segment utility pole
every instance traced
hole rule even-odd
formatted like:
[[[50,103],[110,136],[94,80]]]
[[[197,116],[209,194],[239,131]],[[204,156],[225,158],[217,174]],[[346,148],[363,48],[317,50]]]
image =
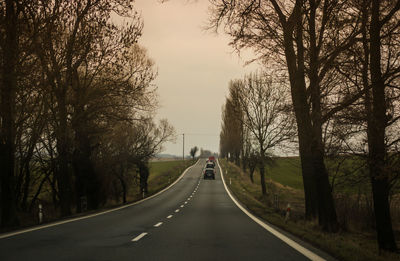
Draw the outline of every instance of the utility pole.
[[[184,149],[185,139],[184,138],[185,134],[183,132],[182,136],[183,134],[183,162],[185,158],[184,157]]]

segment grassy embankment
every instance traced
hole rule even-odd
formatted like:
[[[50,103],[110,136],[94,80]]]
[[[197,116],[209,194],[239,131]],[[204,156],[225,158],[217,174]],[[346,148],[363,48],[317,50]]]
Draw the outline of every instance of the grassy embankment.
[[[184,162],[181,160],[173,160],[169,161],[153,161],[149,163],[150,167],[150,174],[148,182],[149,193],[150,195],[154,194],[163,189],[172,183],[182,174],[185,169],[195,163],[195,161],[187,160]]]
[[[231,179],[231,185],[227,182],[228,186],[238,200],[243,204],[254,214],[270,223],[279,227],[329,253],[340,260],[357,261],[370,261],[375,260],[379,261],[400,260],[400,255],[383,253],[379,256],[378,252],[375,233],[371,227],[366,228],[365,225],[359,227],[341,224],[340,232],[332,234],[324,233],[318,226],[316,222],[306,222],[304,219],[304,198],[303,185],[300,167],[300,163],[298,158],[281,158],[276,160],[274,166],[267,168],[267,186],[268,196],[262,196],[261,191],[260,181],[258,173],[254,173],[254,185],[251,181],[248,174],[243,172],[240,168],[235,165],[224,160],[220,160],[221,166],[225,174],[225,180]],[[350,191],[355,194],[355,188],[345,188],[345,186],[338,187],[335,198],[343,196],[344,191]],[[290,220],[285,223],[284,216],[286,207],[289,202],[292,210]],[[280,203],[276,204],[274,199],[277,195]],[[398,232],[395,238],[400,239],[400,235]],[[339,208],[338,213],[339,220],[341,219],[340,212]],[[349,197],[355,197],[355,195]]]

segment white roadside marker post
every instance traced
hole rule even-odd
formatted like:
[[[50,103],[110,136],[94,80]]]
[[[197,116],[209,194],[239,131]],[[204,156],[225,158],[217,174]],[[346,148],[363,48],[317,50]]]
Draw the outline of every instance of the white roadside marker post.
[[[39,218],[39,223],[41,224],[43,220],[43,215],[42,208],[43,208],[41,203],[40,202],[38,208],[39,206],[39,214],[38,212]]]
[[[285,224],[289,219],[290,215],[291,207],[290,203],[288,203],[287,208],[285,219]]]

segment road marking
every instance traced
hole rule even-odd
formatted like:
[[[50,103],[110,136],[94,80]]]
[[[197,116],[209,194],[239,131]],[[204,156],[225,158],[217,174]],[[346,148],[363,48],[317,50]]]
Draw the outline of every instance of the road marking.
[[[149,233],[143,232],[145,233],[142,233],[130,241],[134,242],[138,241],[142,238],[148,234]]]
[[[185,206],[183,205],[179,206],[182,208]]]
[[[153,195],[138,201],[119,207],[114,208],[109,210],[81,217],[68,219],[66,220],[53,223],[30,228],[28,229],[13,232],[2,234],[0,234],[0,239],[6,238],[17,235],[42,229],[55,226],[64,224],[89,218],[94,217],[112,212],[133,206],[155,197],[159,195],[169,189],[181,180],[189,169],[196,165],[201,161],[199,160],[193,165],[192,165],[185,169],[185,171],[178,178],[178,179],[167,187],[157,193]]]
[[[185,201],[184,204],[187,204],[189,202]]]
[[[173,215],[169,215],[168,217],[167,215],[167,219],[169,219],[173,217]]]
[[[313,261],[326,261],[326,260],[294,241],[276,230],[267,224],[263,221],[252,214],[247,210],[236,200],[227,187],[223,174],[222,170],[219,163],[218,158],[217,160],[222,179],[225,189],[232,200],[242,211],[254,221],[272,234],[302,254],[308,258]]]
[[[175,211],[176,213],[180,211],[181,210],[177,209]]]
[[[162,225],[164,223],[162,222],[158,222],[158,223],[154,225],[154,227],[158,227]]]

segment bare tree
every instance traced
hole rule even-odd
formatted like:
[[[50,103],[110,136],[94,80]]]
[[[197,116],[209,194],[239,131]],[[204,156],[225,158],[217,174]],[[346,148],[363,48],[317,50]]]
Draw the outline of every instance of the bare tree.
[[[104,136],[100,146],[96,150],[96,156],[98,164],[101,168],[106,168],[111,172],[121,185],[123,196],[123,202],[126,203],[126,195],[129,187],[133,179],[137,180],[141,191],[147,194],[148,190],[147,182],[149,175],[148,164],[148,160],[156,154],[160,152],[164,143],[175,139],[175,132],[172,126],[165,120],[161,120],[157,126],[150,118],[143,118],[143,120],[131,122],[123,121],[115,125],[108,135]],[[133,171],[138,176],[132,176]]]
[[[198,151],[198,147],[196,146],[192,148],[191,147],[190,154],[192,157],[194,161],[196,154]]]
[[[220,137],[221,149],[222,154],[227,157],[232,161],[235,161],[236,165],[240,165],[240,158],[243,145],[242,132],[243,132],[242,119],[243,118],[240,106],[238,94],[239,94],[238,86],[231,83],[229,86],[229,95],[226,100],[225,104],[222,110],[222,120]]]
[[[267,158],[272,154],[272,149],[277,149],[277,147],[293,139],[295,135],[294,118],[288,105],[287,96],[283,90],[280,90],[273,85],[271,77],[264,74],[259,74],[255,73],[245,77],[243,81],[237,81],[232,83],[238,86],[240,107],[243,112],[243,124],[248,131],[250,138],[251,145],[256,152],[258,167],[260,171],[262,194],[266,195],[265,172],[265,166],[267,162]]]

